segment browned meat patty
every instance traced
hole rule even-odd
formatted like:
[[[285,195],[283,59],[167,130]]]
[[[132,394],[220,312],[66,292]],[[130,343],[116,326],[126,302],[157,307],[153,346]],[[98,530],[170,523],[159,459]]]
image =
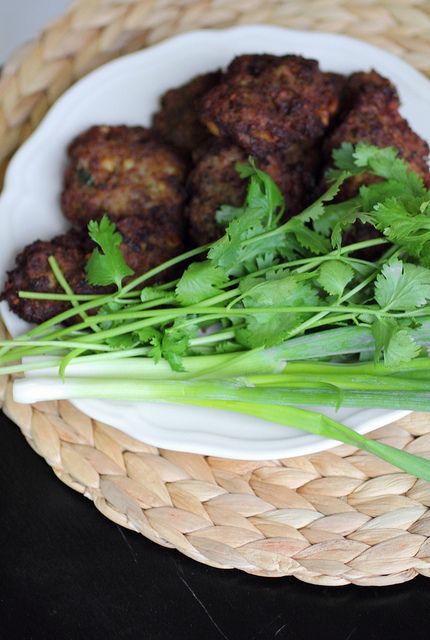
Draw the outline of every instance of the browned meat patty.
[[[246,193],[246,182],[240,177],[235,168],[236,162],[245,162],[247,157],[245,152],[234,144],[222,141],[217,141],[203,152],[196,155],[200,158],[188,177],[187,187],[191,196],[186,209],[186,216],[189,225],[188,230],[189,238],[194,245],[201,245],[215,240],[223,234],[223,228],[216,222],[215,215],[216,211],[221,204],[228,204],[232,206],[239,206],[243,203]]]
[[[258,157],[280,151],[293,160],[299,150],[300,156],[304,146],[310,146],[321,137],[339,106],[339,99],[343,84],[341,76],[321,72],[316,61],[293,55],[278,56],[266,55],[244,55],[234,59],[220,83],[205,95],[202,102],[202,120],[213,135],[231,138],[248,152]]]
[[[71,230],[66,233],[56,237],[49,241],[38,240],[29,245],[17,256],[15,268],[8,272],[2,296],[8,303],[11,310],[26,321],[38,324],[68,308],[68,304],[61,301],[32,300],[19,298],[18,291],[22,290],[36,292],[65,293],[57,281],[48,263],[48,259],[51,255],[55,257],[64,275],[74,290],[81,293],[95,292],[88,284],[85,292],[83,269],[86,253],[90,251],[91,242],[85,232]]]
[[[180,225],[184,195],[183,183],[185,176],[185,164],[175,151],[159,139],[150,131],[142,127],[110,126],[95,126],[78,136],[68,148],[69,163],[65,173],[65,184],[61,200],[64,215],[76,226],[82,226],[90,220],[100,218],[105,212],[114,220],[130,215],[137,216],[162,223],[174,221]]]
[[[345,142],[355,144],[362,140],[379,147],[391,146],[397,148],[401,157],[409,164],[410,168],[422,176],[426,184],[430,186],[430,177],[427,162],[429,147],[410,127],[408,123],[398,112],[400,101],[397,91],[390,81],[373,70],[372,71],[355,73],[348,78],[345,90],[344,103],[338,121],[324,142],[324,152],[326,168],[332,165],[331,152]],[[356,221],[343,235],[343,244],[350,244],[378,237],[381,235],[373,226]],[[355,196],[360,186],[378,181],[378,179],[370,174],[350,179],[343,185],[337,201],[345,200]],[[359,256],[369,260],[376,260],[384,251],[385,247],[373,247],[361,251]],[[318,191],[323,191],[328,185],[323,177]]]
[[[135,272],[135,276],[140,275],[180,254],[185,250],[181,230],[172,224],[162,226],[129,216],[118,221],[117,227],[123,238],[121,249],[127,263]],[[148,284],[158,281],[167,281],[172,275],[172,271],[166,270],[154,279],[148,280]]]
[[[186,211],[189,227],[189,236],[193,244],[199,245],[214,241],[223,234],[223,227],[216,222],[215,214],[220,205],[225,204],[238,207],[244,203],[247,187],[247,181],[242,179],[235,169],[236,162],[247,162],[247,153],[235,144],[224,140],[217,140],[203,151],[197,151],[197,162],[190,174],[187,184],[190,196]],[[309,153],[305,160],[289,165],[279,156],[269,156],[263,159],[256,159],[257,166],[268,173],[278,185],[285,198],[288,217],[300,211],[307,202],[315,187],[315,174],[316,158],[315,153]]]
[[[107,292],[113,289],[109,287],[93,287],[87,284],[85,278],[85,265],[95,245],[84,231],[77,231],[73,229],[48,241],[39,240],[29,245],[17,256],[15,268],[8,272],[6,283],[1,297],[7,301],[11,310],[26,321],[38,324],[69,308],[69,303],[61,301],[37,300],[19,298],[18,291],[23,290],[36,292],[63,293],[62,288],[57,282],[48,262],[49,256],[54,256],[74,292],[79,294]],[[140,218],[128,217],[117,221],[117,227],[123,238],[121,249],[129,266],[134,269],[136,276],[183,252],[182,235],[171,224],[161,228]],[[165,271],[157,278],[157,282],[172,276],[171,272]],[[148,285],[155,281],[148,280]]]
[[[341,117],[353,107],[360,96],[366,96],[368,101],[375,105],[379,105],[380,110],[387,108],[387,104],[390,109],[397,109],[400,105],[400,99],[397,90],[390,80],[381,75],[374,70],[367,72],[356,72],[347,77],[344,87],[344,91],[342,103]]]
[[[340,147],[343,142],[349,142],[355,144],[361,140],[379,147],[393,146],[399,150],[399,154],[409,165],[411,169],[421,175],[426,183],[430,186],[430,176],[427,162],[429,151],[428,144],[411,129],[408,123],[399,113],[399,98],[396,90],[389,80],[384,78],[374,71],[366,73],[354,73],[347,81],[345,107],[339,121],[325,141],[324,150],[328,165],[332,163],[330,158],[332,150]],[[343,198],[352,197],[356,192],[360,184],[368,183],[370,177],[350,180],[341,193]]]
[[[199,120],[202,97],[221,80],[221,71],[216,71],[211,73],[197,76],[182,86],[168,90],[161,98],[161,108],[153,115],[153,127],[163,139],[187,154],[192,152],[195,148],[201,145],[209,136],[208,130]]]

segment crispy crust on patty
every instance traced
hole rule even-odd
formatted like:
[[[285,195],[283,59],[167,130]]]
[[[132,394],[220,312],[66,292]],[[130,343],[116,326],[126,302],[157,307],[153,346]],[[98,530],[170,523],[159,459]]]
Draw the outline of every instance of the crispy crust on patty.
[[[61,301],[52,301],[25,299],[18,296],[19,290],[48,293],[65,293],[57,281],[48,263],[49,256],[55,257],[63,274],[72,287],[74,291],[82,293],[93,293],[94,289],[88,286],[88,291],[84,291],[80,285],[84,284],[83,269],[86,253],[90,251],[90,243],[87,233],[71,230],[66,233],[56,237],[49,241],[37,240],[26,247],[17,255],[14,269],[7,273],[7,279],[2,294],[2,298],[7,300],[10,309],[20,317],[28,322],[39,323],[64,311],[69,305]]]
[[[374,71],[366,73],[355,73],[348,79],[345,96],[345,106],[340,116],[339,121],[325,141],[324,146],[324,154],[330,164],[331,152],[345,142],[355,144],[361,140],[379,147],[393,146],[399,150],[399,154],[409,165],[411,169],[421,175],[425,182],[430,186],[430,176],[427,162],[429,151],[428,144],[410,128],[408,123],[399,112],[399,98],[396,90],[391,82]],[[342,192],[343,199],[354,196],[360,184],[369,183],[369,176],[359,180],[350,180]]]
[[[177,228],[174,224],[165,225],[161,227],[157,224],[130,216],[117,221],[117,228],[123,238],[121,250],[127,263],[135,272],[135,277],[142,274],[170,259],[180,254],[185,250],[182,235],[182,230]],[[172,270],[167,270],[155,278],[148,280],[148,284],[158,281],[165,281],[172,277]]]
[[[243,55],[234,59],[220,83],[205,95],[202,102],[202,120],[213,135],[230,138],[249,153],[261,157],[279,150],[293,160],[298,152],[302,153],[303,147],[312,145],[324,132],[338,108],[343,83],[341,75],[320,72],[317,61],[293,55],[277,56],[265,54],[261,55]]]
[[[54,256],[73,291],[80,294],[109,292],[113,287],[93,287],[85,281],[85,265],[94,247],[86,232],[72,229],[48,241],[39,240],[27,246],[17,255],[15,268],[8,272],[2,296],[8,303],[11,310],[24,320],[38,324],[68,309],[70,305],[66,302],[60,301],[25,299],[18,296],[20,290],[49,293],[65,293],[56,280],[48,262],[49,256]],[[128,217],[117,221],[117,227],[123,238],[121,249],[126,261],[137,276],[179,254],[184,250],[181,233],[177,231],[173,225],[159,226],[139,218]],[[155,280],[162,281],[173,276],[171,271],[165,271]],[[154,278],[147,283],[154,283]]]
[[[154,133],[143,127],[111,126],[95,126],[80,134],[68,147],[69,163],[65,172],[65,184],[61,199],[61,205],[65,216],[76,226],[82,226],[92,219],[98,219],[106,212],[113,221],[131,215],[160,222],[173,221],[180,225],[184,193],[185,163],[173,149],[158,139]]]
[[[399,150],[399,154],[409,165],[411,169],[421,175],[427,185],[430,186],[430,178],[427,160],[429,149],[427,143],[416,134],[399,112],[400,101],[396,88],[389,80],[373,70],[369,72],[360,72],[352,74],[348,79],[345,88],[344,103],[337,123],[325,140],[323,150],[327,169],[332,164],[331,153],[344,142],[355,144],[361,140],[379,147],[393,146]],[[344,243],[349,244],[379,237],[381,235],[373,226],[356,221],[343,235]],[[361,185],[377,182],[379,178],[369,175],[351,178],[343,185],[336,199],[340,201],[354,197]],[[365,259],[372,260],[377,259],[384,251],[384,246],[364,249],[359,255]],[[320,192],[325,190],[327,184],[324,178],[320,186]]]
[[[163,94],[160,101],[160,109],[153,115],[153,129],[158,132],[163,139],[178,149],[188,154],[203,143],[210,135],[207,129],[200,121],[201,101],[204,95],[220,81],[222,75],[219,70],[202,75],[196,76],[184,85],[170,89]]]
[[[223,234],[223,228],[216,222],[215,215],[216,211],[221,204],[228,204],[232,206],[241,206],[246,194],[246,182],[240,177],[235,168],[236,162],[245,162],[247,157],[245,152],[236,145],[225,141],[217,141],[196,155],[199,159],[188,177],[187,187],[190,197],[186,210],[186,217],[188,221],[188,234],[192,244],[199,245],[214,241]]]

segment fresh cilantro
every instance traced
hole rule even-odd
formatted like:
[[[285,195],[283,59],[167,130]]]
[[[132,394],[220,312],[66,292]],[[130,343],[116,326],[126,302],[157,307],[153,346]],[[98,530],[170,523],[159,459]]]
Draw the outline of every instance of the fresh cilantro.
[[[375,342],[375,360],[378,361],[383,353],[384,362],[388,366],[396,366],[404,362],[408,362],[419,355],[420,351],[420,346],[416,343],[408,330],[402,328],[392,319],[380,319],[372,324],[372,331]]]
[[[288,231],[292,233],[301,247],[309,251],[313,254],[320,255],[327,254],[330,250],[330,244],[326,238],[306,225],[301,220],[294,218],[288,222]]]
[[[394,319],[386,318],[377,319],[370,317],[371,327],[375,345],[375,351],[374,355],[375,361],[378,361],[387,347],[394,333],[399,330],[398,324]]]
[[[325,192],[302,212],[292,218],[298,220],[304,223],[312,221],[315,222],[325,213],[325,203],[332,201],[339,192],[342,185],[349,176],[350,175],[348,171],[341,171],[336,177],[333,182]]]
[[[156,301],[160,304],[166,299],[170,299],[172,296],[172,292],[164,289],[160,287],[153,286],[143,287],[140,293],[140,298],[142,302]]]
[[[184,272],[176,287],[176,296],[181,305],[186,306],[196,304],[221,292],[223,286],[229,281],[225,271],[219,266],[214,265],[209,261],[192,263]]]
[[[183,371],[183,358],[188,355],[223,353],[276,345],[312,327],[313,312],[300,311],[298,307],[320,307],[329,324],[331,300],[340,300],[354,280],[357,291],[341,303],[347,312],[341,326],[356,324],[373,328],[376,358],[383,357],[387,364],[406,362],[418,354],[419,348],[413,341],[411,331],[414,326],[413,310],[421,310],[430,300],[430,270],[421,265],[430,265],[430,195],[420,178],[411,173],[394,148],[382,149],[366,144],[345,145],[334,152],[335,168],[331,173],[332,182],[324,194],[300,213],[280,225],[285,206],[281,193],[271,177],[258,169],[253,160],[237,166],[240,175],[249,181],[246,198],[241,208],[223,204],[216,214],[217,220],[226,226],[225,235],[212,245],[205,261],[193,263],[185,269],[174,290],[170,287],[143,287],[139,302],[144,302],[143,317],[147,308],[173,304],[175,314],[153,327],[107,340],[109,345],[119,349],[142,345],[150,348],[149,356],[158,361],[164,357],[175,371]],[[95,250],[88,264],[89,281],[95,284],[116,284],[120,290],[124,276],[132,274],[120,253],[121,236],[106,217],[99,223],[90,223],[90,235],[101,248]],[[382,265],[375,282],[360,282],[374,272],[375,266],[364,260],[351,262],[340,253],[343,233],[357,221],[369,224],[386,236],[388,249],[400,256]],[[198,306],[204,301],[223,293],[233,277],[235,281],[232,285],[234,315],[224,308],[219,326],[226,331],[226,339],[207,340],[202,328],[214,325],[211,317],[206,318],[197,311],[177,318],[177,307]],[[349,200],[333,203],[344,181],[351,178],[360,182],[363,176],[376,176],[375,182],[361,186],[357,194]],[[126,311],[119,295],[99,313],[117,313],[122,318],[100,324],[102,331],[128,321]],[[332,252],[332,246],[339,249],[338,259],[318,262],[318,257]],[[398,312],[408,312],[408,318],[396,319]],[[300,267],[289,267],[288,262],[297,260]],[[216,306],[226,306],[221,295]],[[127,299],[127,311],[133,304]],[[417,266],[408,256],[422,264]],[[199,340],[192,342],[198,331]],[[244,314],[236,313],[242,306]]]
[[[357,168],[355,159],[354,154],[354,147],[351,143],[343,142],[340,147],[332,151],[332,156],[336,169],[342,171],[347,171],[352,174],[357,173]],[[338,175],[338,171],[334,171],[328,173],[328,177]]]
[[[184,367],[181,359],[187,354],[190,344],[190,340],[196,333],[196,329],[193,325],[191,328],[183,329],[178,329],[174,326],[164,331],[161,343],[161,356],[166,359],[174,371],[184,371]]]
[[[376,207],[392,198],[397,198],[408,207],[411,200],[415,203],[418,196],[409,192],[403,183],[392,180],[387,180],[380,182],[376,182],[372,184],[361,186],[357,198],[357,204],[362,211],[368,212],[372,212]]]
[[[244,307],[254,308],[259,307],[266,308],[268,311],[256,312],[251,315],[246,316],[245,327],[236,329],[236,337],[239,343],[249,348],[264,346],[271,346],[279,344],[286,339],[291,331],[307,318],[311,314],[298,311],[299,312],[271,312],[269,307],[287,307],[291,308],[303,306],[315,306],[319,304],[318,293],[311,283],[299,279],[290,275],[276,279],[256,281],[251,278],[245,282],[242,288],[246,288],[243,303]]]
[[[400,329],[394,333],[384,351],[384,361],[387,366],[395,366],[404,362],[408,362],[418,356],[421,350],[421,348],[414,340],[408,331],[404,329]]]
[[[245,210],[241,216],[232,220],[227,227],[225,235],[215,242],[209,252],[208,257],[215,265],[224,269],[228,272],[234,271],[240,261],[239,257],[242,247],[243,241],[252,237],[262,234],[265,230],[261,220],[261,212],[257,210]]]
[[[430,192],[425,199],[418,198],[407,201],[394,197],[388,198],[383,202],[376,204],[371,215],[375,225],[389,240],[403,248],[409,255],[420,259],[422,265],[430,267]]]
[[[87,281],[92,285],[99,286],[103,286],[115,284],[120,291],[122,283],[122,281],[126,276],[133,275],[134,271],[128,266],[121,251],[120,246],[122,241],[122,237],[116,229],[115,224],[111,223],[108,217],[104,215],[100,222],[94,221],[90,221],[88,225],[89,234],[92,240],[100,246],[102,254],[98,248],[95,248],[86,266]]]
[[[257,209],[265,218],[264,223],[270,227],[275,217],[279,220],[282,216],[285,210],[285,204],[284,199],[278,187],[272,178],[266,173],[257,168],[253,158],[249,158],[248,164],[237,163],[236,168],[242,178],[251,178],[248,188],[245,203],[245,209]]]
[[[98,310],[98,315],[103,316],[108,315],[119,312],[124,307],[121,303],[115,300],[111,300],[113,301],[108,302],[104,305]],[[107,320],[101,323],[100,327],[103,329],[109,329],[119,325],[111,320]]]
[[[318,282],[328,294],[339,297],[343,294],[345,288],[354,277],[354,271],[350,265],[346,263],[336,260],[324,262],[320,269],[318,277]]]
[[[134,335],[139,339],[140,344],[151,347],[149,354],[149,356],[153,358],[155,363],[159,362],[162,357],[161,340],[162,342],[162,332],[154,327],[145,327],[139,330],[134,331]]]
[[[106,343],[115,349],[130,349],[138,345],[140,341],[138,337],[133,333],[129,333],[123,334],[106,338]]]
[[[310,205],[302,212],[298,214],[285,223],[284,227],[288,233],[292,233],[301,247],[313,253],[318,255],[326,253],[330,250],[330,245],[326,238],[327,233],[324,233],[324,222],[318,226],[318,222],[324,219],[326,210],[326,203],[332,201],[338,193],[343,183],[350,175],[347,171],[341,171],[325,193],[322,194],[315,202]],[[311,221],[313,224],[313,229],[308,225]],[[328,228],[325,224],[325,230]]]
[[[253,209],[257,211],[263,223],[270,225],[275,215],[279,219],[283,214],[285,210],[285,203],[282,194],[274,181],[269,175],[257,168],[254,160],[251,156],[247,164],[241,163],[237,163],[235,167],[241,177],[250,179],[248,186],[246,198],[243,207],[236,207],[229,205],[221,205],[216,213],[216,219],[218,223],[226,225],[234,219],[240,217],[248,210]]]
[[[360,141],[355,147],[349,143],[343,143],[340,148],[333,151],[332,155],[335,167],[328,172],[328,177],[333,179],[339,176],[341,172],[346,171],[353,175],[368,173],[394,183],[400,183],[411,194],[418,196],[422,195],[425,190],[421,177],[411,171],[407,163],[399,157],[398,150],[392,147],[381,148]]]
[[[241,216],[245,210],[243,207],[236,207],[229,205],[221,205],[217,210],[215,216],[217,222],[221,225],[226,226],[234,219]]]
[[[407,311],[424,306],[430,299],[430,270],[413,264],[405,263],[399,260],[392,260],[384,265],[376,280],[375,287],[375,298],[380,307],[385,310],[402,310]]]
[[[389,180],[400,183],[407,187],[408,191],[417,195],[422,195],[424,188],[422,179],[416,173],[412,172],[408,165],[405,161],[398,157],[398,150],[391,147],[380,148],[360,142],[355,146],[354,157],[356,166],[361,169],[366,169],[374,175]]]
[[[271,177],[256,167],[255,163],[251,157],[248,164],[237,164],[236,168],[243,178],[250,178],[243,208],[222,206],[218,213],[218,222],[228,222],[225,235],[214,243],[207,256],[214,266],[219,267],[229,275],[240,275],[245,271],[254,267],[259,256],[270,253],[278,248],[280,243],[280,237],[265,236],[264,234],[274,228],[285,210],[285,204],[279,189]],[[258,236],[262,236],[251,244],[244,242]]]

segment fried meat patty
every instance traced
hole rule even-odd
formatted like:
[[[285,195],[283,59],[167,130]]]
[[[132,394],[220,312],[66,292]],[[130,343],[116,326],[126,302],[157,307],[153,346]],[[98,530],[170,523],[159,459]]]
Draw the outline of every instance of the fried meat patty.
[[[259,157],[279,151],[289,156],[292,161],[297,151],[301,153],[304,146],[310,146],[321,137],[338,109],[344,79],[336,74],[322,73],[316,61],[293,55],[278,56],[265,54],[261,55],[243,55],[234,59],[220,83],[207,93],[202,100],[202,121],[214,136],[229,137],[249,153]]]
[[[180,225],[184,194],[183,184],[185,176],[185,163],[174,150],[158,138],[154,133],[143,127],[111,126],[94,126],[78,136],[68,147],[69,163],[65,172],[64,188],[61,199],[61,204],[64,215],[76,226],[82,226],[90,220],[100,218],[105,212],[113,220],[132,215],[159,222],[174,221]]]
[[[10,309],[20,317],[29,322],[40,323],[64,311],[69,305],[62,301],[24,299],[17,296],[20,290],[45,293],[65,293],[57,281],[48,262],[49,256],[54,256],[62,272],[74,291],[78,293],[94,293],[94,289],[85,283],[83,267],[85,262],[85,255],[91,252],[91,242],[85,232],[73,230],[56,237],[49,241],[37,240],[26,247],[17,255],[14,269],[8,272],[2,296],[8,302]]]
[[[180,254],[185,250],[182,232],[175,224],[166,224],[162,226],[155,223],[129,216],[118,221],[117,228],[123,238],[120,248],[128,265],[135,271],[135,277],[142,274],[170,259]],[[170,278],[172,273],[169,269],[157,276],[156,281],[164,281]],[[154,283],[154,279],[148,280],[148,284]]]
[[[220,205],[225,204],[238,207],[243,204],[246,194],[248,181],[241,178],[235,168],[236,162],[246,162],[248,156],[245,151],[230,141],[217,140],[203,151],[198,150],[196,163],[188,178],[187,186],[190,196],[186,210],[189,238],[193,244],[198,245],[214,241],[222,235],[223,227],[216,222],[215,214]],[[256,165],[269,174],[280,189],[286,201],[286,216],[290,217],[302,209],[315,187],[315,172],[316,156],[311,152],[299,162],[289,165],[279,156],[268,156],[263,159],[256,158]]]
[[[356,73],[351,75],[347,82],[345,96],[345,106],[340,116],[339,122],[326,139],[324,145],[324,154],[329,165],[332,150],[340,147],[343,142],[355,143],[362,141],[381,147],[392,146],[399,150],[399,155],[407,162],[411,169],[419,174],[430,187],[430,180],[429,170],[427,162],[429,151],[428,144],[410,128],[408,123],[399,112],[399,98],[396,90],[391,82],[374,71],[366,73]],[[342,192],[343,198],[352,197],[360,185],[369,181],[369,177],[359,179],[350,180]]]
[[[216,222],[215,215],[216,211],[221,204],[228,204],[232,206],[241,206],[246,194],[246,182],[242,180],[235,168],[236,162],[246,162],[246,153],[236,145],[228,142],[217,141],[203,152],[198,152],[199,159],[188,177],[187,186],[190,196],[185,215],[188,222],[188,235],[193,245],[199,245],[214,241],[222,235],[224,229]]]
[[[204,95],[220,81],[222,75],[220,70],[195,77],[185,84],[179,87],[173,88],[164,93],[160,100],[161,108],[154,114],[152,125],[154,130],[158,132],[163,139],[178,149],[188,154],[202,144],[210,135],[207,129],[200,121],[201,101]]]
[[[331,152],[345,142],[355,144],[361,141],[380,147],[392,146],[399,150],[399,154],[409,165],[411,169],[421,175],[427,185],[430,186],[430,178],[427,160],[429,149],[427,143],[416,134],[399,112],[400,101],[396,88],[389,80],[373,70],[369,72],[360,72],[352,74],[348,79],[346,84],[343,107],[336,124],[324,142],[323,154],[327,167],[332,165]],[[345,244],[349,244],[379,237],[381,235],[373,226],[357,221],[344,233],[343,240]],[[347,180],[336,199],[340,201],[354,197],[361,185],[377,182],[379,178],[369,175],[361,175]],[[368,248],[360,252],[360,257],[369,260],[375,260],[384,252],[385,246]],[[324,191],[328,184],[323,178],[319,191]]]
[[[64,293],[53,273],[48,262],[49,256],[54,256],[73,291],[80,294],[105,293],[111,291],[112,287],[93,287],[85,281],[85,266],[95,246],[86,232],[72,229],[48,241],[39,240],[25,247],[17,257],[15,268],[8,272],[5,286],[1,297],[7,301],[11,310],[26,321],[38,324],[68,309],[69,303],[61,301],[25,299],[18,296],[20,290],[49,293]],[[142,219],[131,216],[117,221],[117,227],[123,238],[121,249],[127,263],[135,272],[136,276],[146,272],[150,269],[179,254],[184,250],[181,234],[176,230],[174,225],[167,225],[163,228]],[[173,275],[167,271],[160,274],[158,282]]]

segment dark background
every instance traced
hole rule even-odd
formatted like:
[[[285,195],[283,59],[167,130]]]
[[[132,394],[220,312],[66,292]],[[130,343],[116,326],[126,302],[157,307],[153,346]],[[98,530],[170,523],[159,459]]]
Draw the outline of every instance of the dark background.
[[[0,640],[82,640],[105,639],[180,640],[184,639],[225,640],[304,640],[329,638],[333,640],[415,640],[428,639],[430,634],[430,579],[419,577],[406,584],[388,587],[318,587],[302,583],[293,578],[269,579],[254,577],[241,572],[216,570],[193,561],[172,550],[158,546],[135,533],[119,527],[101,515],[90,501],[61,483],[46,463],[28,445],[18,428],[0,413]]]

